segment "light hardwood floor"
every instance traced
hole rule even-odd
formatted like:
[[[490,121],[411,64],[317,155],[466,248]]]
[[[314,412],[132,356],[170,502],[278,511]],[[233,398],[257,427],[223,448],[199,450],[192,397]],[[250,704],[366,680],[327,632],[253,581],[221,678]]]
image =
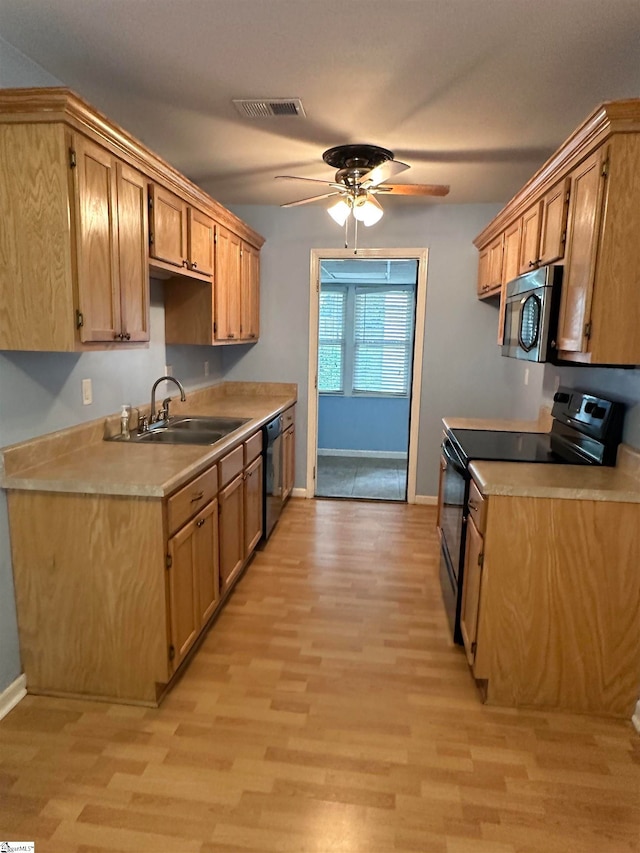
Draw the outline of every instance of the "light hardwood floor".
[[[29,696],[0,723],[0,839],[36,840],[36,853],[144,852],[211,853],[623,853],[640,850],[640,739],[630,723],[561,714],[491,708],[481,705],[461,650],[450,643],[437,581],[438,549],[433,508],[406,505],[291,500],[266,548],[258,553],[179,684],[158,710]]]

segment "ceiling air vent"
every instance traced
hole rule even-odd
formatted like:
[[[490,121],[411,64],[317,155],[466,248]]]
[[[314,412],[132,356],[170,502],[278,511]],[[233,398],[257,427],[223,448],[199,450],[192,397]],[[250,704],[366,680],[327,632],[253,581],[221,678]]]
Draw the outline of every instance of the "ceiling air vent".
[[[240,115],[247,118],[294,117],[305,117],[305,111],[299,98],[277,98],[275,99],[233,99],[233,103]]]

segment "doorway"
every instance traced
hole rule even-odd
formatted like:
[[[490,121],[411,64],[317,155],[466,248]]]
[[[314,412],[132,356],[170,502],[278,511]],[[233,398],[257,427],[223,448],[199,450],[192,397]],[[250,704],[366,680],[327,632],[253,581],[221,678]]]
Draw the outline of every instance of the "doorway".
[[[415,489],[422,350],[426,294],[426,250],[402,250],[361,250],[355,259],[352,251],[316,250],[312,253],[310,331],[309,442],[307,496],[415,502]]]

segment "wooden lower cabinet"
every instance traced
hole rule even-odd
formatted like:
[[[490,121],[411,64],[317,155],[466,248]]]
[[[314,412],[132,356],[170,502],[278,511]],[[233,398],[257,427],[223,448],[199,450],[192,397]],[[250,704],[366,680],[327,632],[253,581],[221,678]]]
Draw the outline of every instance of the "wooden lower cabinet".
[[[244,515],[245,553],[248,555],[253,551],[262,537],[263,529],[263,460],[260,456],[247,467],[244,476]]]
[[[228,590],[239,574],[251,554],[262,537],[263,527],[263,461],[261,453],[262,443],[254,444],[250,441],[245,442],[245,466],[220,493],[220,576],[222,591]]]
[[[150,497],[54,493],[8,490],[12,554],[22,663],[29,693],[106,699],[110,701],[155,706],[247,563],[262,534],[262,434],[260,430],[165,499]]]
[[[491,495],[485,501],[484,538],[473,520],[469,519],[462,610],[463,634],[467,655],[474,677],[482,682],[487,703],[499,705],[548,708],[629,718],[633,714],[640,686],[640,622],[636,616],[640,610],[640,540],[636,533],[640,520],[640,505],[602,501]]]
[[[291,426],[283,432],[283,500],[285,500],[291,495],[294,486],[295,470],[295,427]]]
[[[244,475],[240,474],[219,493],[220,563],[220,581],[223,590],[227,590],[243,566],[245,553],[244,522]]]
[[[169,568],[169,606],[171,626],[171,643],[169,649],[169,656],[174,670],[178,667],[212,615],[220,598],[218,567],[218,499],[212,501],[194,518],[169,540],[168,546]]]

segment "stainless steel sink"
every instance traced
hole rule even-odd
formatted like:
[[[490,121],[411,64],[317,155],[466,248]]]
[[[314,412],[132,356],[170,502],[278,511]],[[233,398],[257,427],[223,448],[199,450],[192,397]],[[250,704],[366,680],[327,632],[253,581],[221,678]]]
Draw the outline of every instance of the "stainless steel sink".
[[[211,445],[224,438],[227,433],[223,432],[208,430],[200,430],[180,431],[169,428],[154,429],[138,435],[132,435],[131,438],[134,442],[145,443],[188,444],[207,445]]]
[[[195,445],[213,445],[249,421],[251,418],[240,418],[197,416],[171,418],[160,425],[154,425],[147,431],[142,433],[132,432],[129,441],[135,443],[190,444]],[[110,440],[123,440],[121,436],[117,435]]]
[[[248,422],[249,419],[222,417],[193,416],[170,419],[166,428],[170,430],[187,431],[216,430],[221,432],[226,435]]]

